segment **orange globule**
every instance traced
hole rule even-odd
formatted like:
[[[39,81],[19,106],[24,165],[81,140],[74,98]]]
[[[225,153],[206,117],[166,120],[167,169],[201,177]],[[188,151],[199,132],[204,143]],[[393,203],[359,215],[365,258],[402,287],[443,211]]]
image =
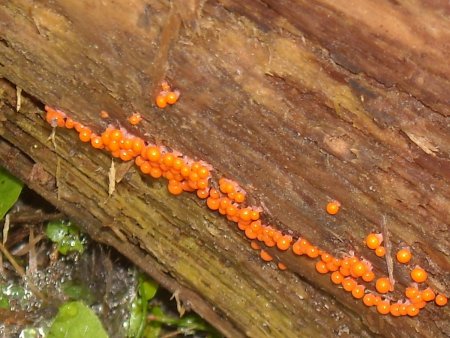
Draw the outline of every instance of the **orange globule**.
[[[322,274],[324,274],[328,273],[329,270],[327,269],[326,264],[326,263],[322,261],[318,261],[315,266],[316,270],[317,271]]]
[[[376,249],[380,246],[382,241],[382,237],[381,234],[370,233],[367,237],[366,236],[365,242],[368,248],[375,250]]]
[[[278,269],[282,270],[283,271],[287,269],[287,267],[284,263],[280,262],[277,264]]]
[[[428,302],[434,300],[436,296],[434,292],[431,288],[427,288],[421,292],[421,297],[423,301]]]
[[[332,215],[336,215],[338,213],[341,206],[340,202],[336,201],[337,200],[333,200],[329,202],[328,202],[326,206],[326,210],[328,214]]]
[[[367,306],[374,306],[375,304],[376,296],[370,293],[363,295],[363,303]]]
[[[420,311],[419,307],[418,307],[414,304],[411,304],[407,305],[407,315],[411,317],[417,316],[418,315]]]
[[[351,266],[350,271],[353,277],[361,277],[365,273],[367,269],[365,264],[362,262],[357,262]]]
[[[410,273],[412,280],[418,283],[421,283],[426,281],[428,273],[423,269],[417,266],[416,266]]]
[[[260,256],[264,261],[268,262],[273,260],[273,258],[267,251],[263,250],[261,250],[260,255]]]
[[[390,305],[389,301],[382,301],[377,304],[377,309],[378,313],[379,313],[384,315],[389,313],[390,311]]]
[[[165,108],[167,105],[167,101],[165,96],[161,94],[158,94],[155,100],[156,105],[160,108]]]
[[[376,280],[376,289],[379,293],[384,294],[388,293],[391,289],[391,284],[388,278],[386,277],[382,277]]]
[[[375,254],[379,257],[384,257],[386,253],[386,249],[382,246],[380,246],[375,249]]]
[[[396,257],[399,263],[405,264],[408,263],[411,259],[412,258],[412,254],[411,254],[410,250],[406,249],[401,249],[397,252]]]
[[[178,101],[180,94],[181,93],[177,90],[175,90],[167,93],[166,98],[167,103],[172,105],[176,103]]]
[[[356,281],[352,278],[348,277],[342,281],[342,285],[344,289],[345,290],[349,292],[350,292],[358,285]]]
[[[364,295],[365,287],[362,285],[357,285],[352,291],[352,296],[357,299],[360,299],[364,297]]]
[[[445,306],[447,304],[448,300],[446,296],[442,294],[438,294],[435,298],[435,304],[439,306]]]
[[[140,114],[141,113],[133,113],[132,115],[128,117],[128,120],[130,124],[135,125],[139,124],[141,122],[142,118]]]
[[[91,134],[92,134],[91,130],[87,128],[84,128],[80,131],[79,136],[80,140],[83,142],[89,142],[91,139]]]
[[[365,282],[370,282],[374,280],[375,279],[375,275],[374,272],[369,270],[370,271],[366,271],[361,277]]]
[[[281,237],[276,241],[276,244],[278,249],[283,251],[287,250],[290,246],[292,241],[292,237],[287,235],[285,235]]]
[[[331,275],[331,280],[334,284],[338,284],[337,285],[342,283],[344,279],[344,276],[338,271],[334,271]]]

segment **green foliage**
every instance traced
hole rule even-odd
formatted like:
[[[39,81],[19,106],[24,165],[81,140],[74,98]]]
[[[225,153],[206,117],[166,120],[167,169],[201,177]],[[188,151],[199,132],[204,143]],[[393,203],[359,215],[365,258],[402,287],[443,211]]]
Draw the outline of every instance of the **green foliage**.
[[[40,335],[37,329],[33,328],[26,328],[24,329],[23,329],[19,337],[22,338],[36,338],[40,337]]]
[[[14,205],[18,198],[22,190],[23,183],[9,173],[4,168],[0,167],[0,221],[4,217],[10,208]]]
[[[152,305],[151,301],[155,296],[158,289],[158,285],[147,277],[139,276],[138,294],[132,304],[128,333],[127,337],[140,338],[157,338],[161,336],[163,328],[171,328],[181,334],[188,335],[192,335],[200,331],[205,332],[207,337],[222,337],[219,333],[196,314],[187,315],[181,318],[165,313],[162,307],[158,305]]]
[[[5,295],[2,292],[0,295],[0,309],[10,309],[10,307],[9,298]]]
[[[45,233],[49,239],[57,245],[58,250],[61,254],[66,255],[70,252],[76,252],[83,253],[84,249],[84,242],[81,238],[81,235],[79,229],[69,221],[52,221],[47,224]]]
[[[63,337],[68,338],[84,338],[88,337],[103,338],[108,338],[107,334],[98,318],[90,308],[80,301],[66,303],[61,306],[48,333],[47,338],[59,338]]]
[[[12,284],[6,285],[2,284],[0,287],[0,308],[5,309],[10,309],[11,301],[15,301],[20,304],[23,305],[27,302],[25,289],[21,286],[16,284]]]
[[[148,302],[155,297],[159,285],[155,282],[143,276],[139,277],[138,291],[138,295],[134,300],[131,307],[131,311],[128,332],[128,337],[139,338],[143,337],[144,330],[146,327],[148,307]]]
[[[95,298],[93,294],[92,294],[87,286],[80,283],[77,283],[73,281],[67,281],[62,284],[62,289],[65,295],[69,297],[70,300],[82,300],[86,303],[88,304],[92,304],[94,302]]]

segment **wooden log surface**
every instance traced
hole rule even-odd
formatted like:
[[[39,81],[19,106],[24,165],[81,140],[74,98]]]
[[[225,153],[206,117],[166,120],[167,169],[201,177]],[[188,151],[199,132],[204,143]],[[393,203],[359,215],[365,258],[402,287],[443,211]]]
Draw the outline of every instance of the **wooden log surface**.
[[[181,299],[228,336],[279,337],[383,336],[388,337],[441,337],[450,332],[448,307],[439,309],[431,304],[416,318],[381,316],[330,283],[329,277],[316,274],[313,261],[271,249],[271,253],[290,268],[286,272],[277,271],[274,265],[262,263],[237,228],[206,209],[204,203],[191,196],[170,197],[162,183],[144,178],[132,167],[117,186],[116,192],[108,199],[109,156],[79,143],[73,131],[56,131],[56,150],[47,139],[52,129],[42,121],[43,103],[57,107],[99,132],[109,123],[120,124],[149,141],[167,145],[193,158],[204,160],[214,166],[217,177],[224,175],[241,183],[248,193],[250,204],[263,206],[265,220],[294,235],[303,236],[335,255],[352,251],[371,260],[377,273],[387,274],[386,263],[364,247],[363,239],[370,231],[388,231],[393,249],[408,244],[414,252],[414,262],[430,271],[429,283],[434,289],[448,293],[450,281],[449,215],[450,141],[450,63],[450,7],[446,1],[331,1],[323,0],[311,1],[153,1],[38,1],[14,0],[0,2],[0,76],[8,80],[2,86],[0,162],[68,215],[79,221],[94,239],[113,245],[170,290],[179,290]],[[182,92],[180,102],[166,110],[157,109],[152,102],[162,80],[166,78]],[[395,265],[396,297],[410,282],[408,268]],[[343,207],[338,215],[332,218],[322,210],[330,198],[339,200]],[[126,126],[126,116],[137,110],[145,117],[139,127]],[[21,111],[15,113],[16,95],[13,85],[24,89]],[[100,120],[98,112],[108,110],[111,120]]]

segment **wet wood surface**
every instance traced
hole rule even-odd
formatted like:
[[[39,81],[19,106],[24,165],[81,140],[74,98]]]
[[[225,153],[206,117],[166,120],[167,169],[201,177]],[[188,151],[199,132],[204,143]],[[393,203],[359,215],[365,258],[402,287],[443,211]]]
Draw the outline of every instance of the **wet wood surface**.
[[[272,250],[273,255],[287,265],[290,271],[280,272],[271,264],[263,264],[238,230],[206,209],[204,204],[191,196],[171,197],[160,182],[141,177],[134,167],[126,174],[113,195],[108,199],[109,157],[78,142],[75,133],[59,129],[56,134],[57,150],[47,139],[52,129],[42,121],[43,104],[58,107],[98,132],[110,123],[126,126],[126,117],[138,110],[145,119],[138,127],[127,127],[131,132],[212,164],[218,177],[224,175],[239,182],[248,191],[250,203],[265,208],[265,220],[296,236],[303,236],[335,255],[352,251],[371,260],[377,273],[387,274],[386,263],[364,247],[363,239],[370,231],[389,231],[392,248],[409,245],[414,253],[414,263],[428,269],[432,288],[448,293],[450,276],[450,248],[448,243],[450,190],[450,83],[450,6],[445,1],[178,1],[78,2],[0,1],[0,76],[8,80],[2,84],[0,162],[63,211],[80,222],[93,238],[115,246],[171,291],[180,290],[181,298],[228,336],[277,337],[329,337],[334,336],[439,337],[450,331],[448,306],[441,310],[430,304],[417,318],[382,317],[330,283],[329,277],[316,274],[312,261]],[[152,102],[163,78],[181,90],[181,100],[166,110],[157,109]],[[395,264],[396,296],[410,283],[408,269]],[[342,212],[331,218],[323,208],[331,198],[342,202]],[[14,85],[23,89],[23,107],[15,113],[16,95]],[[109,111],[110,120],[101,120],[99,111]]]

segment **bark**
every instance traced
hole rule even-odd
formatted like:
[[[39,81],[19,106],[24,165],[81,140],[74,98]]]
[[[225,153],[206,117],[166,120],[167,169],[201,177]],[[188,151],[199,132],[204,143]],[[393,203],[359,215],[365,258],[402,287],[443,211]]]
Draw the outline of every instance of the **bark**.
[[[449,309],[430,305],[416,318],[381,316],[330,283],[329,277],[316,274],[313,261],[271,249],[271,253],[290,268],[286,272],[277,271],[274,264],[263,264],[234,225],[207,210],[203,202],[186,194],[176,198],[169,196],[163,183],[142,177],[132,166],[108,199],[109,156],[78,142],[74,131],[56,130],[56,149],[47,139],[52,130],[42,119],[43,103],[57,107],[99,132],[109,123],[127,125],[125,117],[138,110],[145,119],[139,126],[127,129],[151,142],[163,143],[193,158],[204,160],[214,166],[216,177],[224,175],[241,183],[249,194],[249,204],[263,206],[265,221],[296,236],[303,236],[333,254],[352,251],[371,260],[377,273],[387,275],[386,263],[364,247],[363,239],[370,231],[388,232],[392,250],[407,244],[414,252],[414,262],[430,271],[429,285],[442,292],[449,290],[450,250],[448,243],[450,190],[450,126],[449,122],[450,56],[450,7],[446,1],[329,1],[325,0],[307,1],[153,1],[86,2],[69,0],[56,2],[12,0],[0,2],[0,76],[8,80],[2,84],[0,162],[61,210],[79,222],[93,238],[117,248],[169,290],[179,290],[182,300],[229,337],[329,337],[333,336],[438,337],[450,332]],[[181,102],[165,110],[157,109],[152,102],[164,78],[181,90]],[[408,268],[394,264],[397,297],[410,282]],[[323,211],[330,198],[341,201],[342,211],[333,218]],[[16,113],[16,86],[24,89],[21,110]],[[109,112],[110,120],[99,119],[101,109]]]

